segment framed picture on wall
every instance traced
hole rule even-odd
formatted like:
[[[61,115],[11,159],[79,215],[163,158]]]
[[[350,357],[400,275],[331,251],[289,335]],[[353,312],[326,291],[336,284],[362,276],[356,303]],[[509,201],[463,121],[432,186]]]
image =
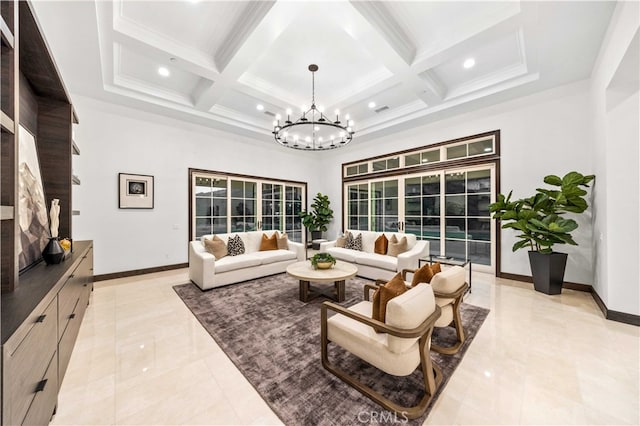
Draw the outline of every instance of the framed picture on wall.
[[[124,173],[119,173],[119,208],[124,209],[154,209],[154,177],[147,175],[130,174]]]

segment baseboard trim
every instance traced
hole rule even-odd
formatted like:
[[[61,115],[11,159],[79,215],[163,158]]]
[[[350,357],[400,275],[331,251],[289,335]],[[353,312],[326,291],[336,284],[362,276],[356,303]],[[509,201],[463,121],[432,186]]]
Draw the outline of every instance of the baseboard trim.
[[[96,275],[94,277],[94,282],[114,279],[140,275],[157,272],[161,272],[171,270],[179,269],[188,267],[188,263],[182,263],[180,264],[176,264],[142,269],[126,271],[119,272],[106,274]]]
[[[533,280],[531,276],[515,274],[501,272],[501,273],[496,274],[498,277],[508,279],[524,282],[533,283]],[[563,284],[563,288],[592,293],[592,286],[590,285],[570,282],[565,281]]]
[[[636,326],[640,326],[640,315],[631,314],[617,311],[609,310],[594,288],[591,293],[594,300],[602,312],[606,319],[627,324]]]
[[[609,310],[601,298],[592,286],[584,284],[568,282],[563,282],[563,288],[564,288],[591,293],[592,296],[596,304],[601,311],[606,319],[631,325],[640,326],[640,315],[636,315],[617,311]],[[533,283],[532,276],[507,273],[502,272],[496,274],[497,277],[524,282]]]

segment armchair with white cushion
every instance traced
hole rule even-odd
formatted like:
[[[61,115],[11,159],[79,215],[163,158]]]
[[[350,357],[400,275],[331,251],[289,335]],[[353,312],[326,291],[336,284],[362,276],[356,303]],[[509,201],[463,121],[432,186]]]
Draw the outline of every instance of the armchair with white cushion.
[[[436,304],[431,286],[425,285],[415,287],[392,299],[387,304],[385,322],[372,319],[372,303],[369,299],[369,291],[377,287],[366,284],[365,289],[365,300],[351,307],[347,308],[328,302],[323,303],[321,311],[321,350],[323,367],[383,407],[412,419],[420,417],[425,411],[442,379],[440,371],[432,362],[430,355],[431,336],[435,322],[440,316],[440,309]],[[328,348],[329,343],[333,343],[388,374],[396,376],[409,376],[420,366],[424,383],[424,395],[418,404],[412,407],[404,407],[375,391],[329,361]],[[335,312],[335,316],[328,317],[329,311]]]

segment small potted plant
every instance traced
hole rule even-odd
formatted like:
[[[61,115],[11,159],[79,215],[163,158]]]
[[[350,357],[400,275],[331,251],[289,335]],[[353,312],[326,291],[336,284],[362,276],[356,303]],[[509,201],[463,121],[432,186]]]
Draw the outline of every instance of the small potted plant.
[[[544,183],[558,188],[550,189],[536,189],[536,194],[527,198],[511,200],[512,191],[508,195],[498,194],[496,202],[490,205],[490,210],[493,214],[493,218],[501,221],[503,230],[510,228],[519,232],[517,236],[519,240],[513,246],[512,251],[528,247],[530,264],[535,289],[546,294],[561,294],[567,258],[567,254],[553,251],[553,246],[557,244],[577,245],[570,233],[579,227],[574,219],[562,217],[566,213],[582,213],[589,207],[584,196],[588,194],[582,187],[586,187],[594,179],[594,175],[585,175],[572,171],[561,178],[554,175],[545,176]]]
[[[311,259],[311,264],[314,269],[329,269],[336,264],[336,260],[333,256],[328,253],[316,253]]]
[[[311,205],[310,211],[303,211],[299,213],[303,224],[312,234],[312,240],[322,238],[322,233],[328,230],[327,226],[333,218],[333,211],[330,207],[330,202],[328,196],[318,192]]]

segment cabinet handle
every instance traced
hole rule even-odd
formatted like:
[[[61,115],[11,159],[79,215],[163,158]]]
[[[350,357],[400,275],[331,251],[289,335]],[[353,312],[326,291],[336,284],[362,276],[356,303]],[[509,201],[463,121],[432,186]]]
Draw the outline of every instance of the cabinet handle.
[[[35,391],[36,393],[44,390],[48,379],[47,379],[40,381],[37,385]]]
[[[69,316],[69,319],[74,319],[76,315],[77,314],[73,313]]]
[[[43,322],[46,317],[46,315],[41,315],[37,317],[36,322],[39,323]]]

